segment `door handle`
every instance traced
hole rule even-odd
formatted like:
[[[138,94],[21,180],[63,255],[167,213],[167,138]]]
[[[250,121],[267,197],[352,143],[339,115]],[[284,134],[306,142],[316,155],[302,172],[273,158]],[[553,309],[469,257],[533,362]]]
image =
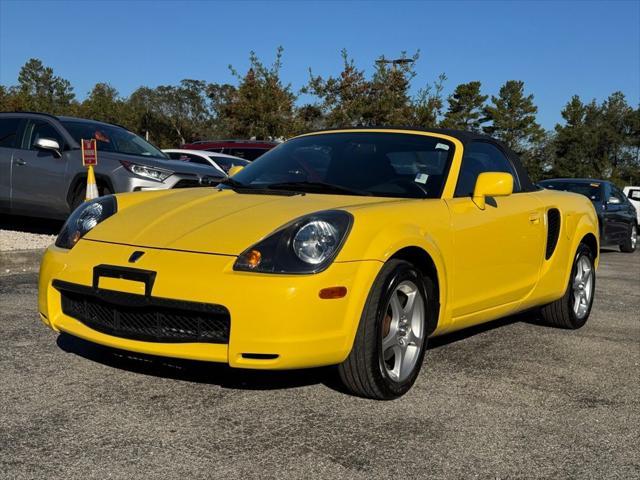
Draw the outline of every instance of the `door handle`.
[[[540,215],[538,212],[534,212],[529,214],[529,222],[533,224],[538,224],[540,221]]]
[[[20,166],[23,166],[27,164],[28,163],[24,160],[20,158],[17,158],[15,161],[16,164]]]

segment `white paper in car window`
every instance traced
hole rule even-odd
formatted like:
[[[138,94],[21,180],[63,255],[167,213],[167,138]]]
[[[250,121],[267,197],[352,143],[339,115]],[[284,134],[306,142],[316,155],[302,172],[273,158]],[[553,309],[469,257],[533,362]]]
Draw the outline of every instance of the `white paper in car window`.
[[[435,149],[441,149],[447,151],[449,150],[449,145],[441,143],[437,143],[437,146],[436,144]]]
[[[418,173],[415,178],[414,180],[416,183],[425,184],[427,182],[429,175],[425,173]]]

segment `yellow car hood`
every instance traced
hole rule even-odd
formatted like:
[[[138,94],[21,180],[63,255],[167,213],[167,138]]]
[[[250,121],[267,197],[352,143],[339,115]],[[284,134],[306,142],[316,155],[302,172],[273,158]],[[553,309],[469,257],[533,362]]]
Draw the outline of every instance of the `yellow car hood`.
[[[126,194],[118,197],[118,213],[98,225],[86,235],[86,239],[143,247],[164,248],[198,252],[237,255],[288,222],[304,215],[323,210],[341,208],[351,209],[366,205],[391,202],[399,200],[371,197],[311,194],[287,196],[239,193],[228,190],[200,188],[161,192]]]

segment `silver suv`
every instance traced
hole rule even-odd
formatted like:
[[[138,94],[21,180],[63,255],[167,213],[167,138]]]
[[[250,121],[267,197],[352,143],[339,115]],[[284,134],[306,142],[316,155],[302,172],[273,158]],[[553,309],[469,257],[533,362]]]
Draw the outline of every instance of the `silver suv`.
[[[172,160],[158,149],[140,137],[120,126],[84,119],[69,117],[55,117],[44,113],[0,113],[0,212],[31,216],[64,219],[84,200],[86,184],[86,170],[83,166],[79,139],[96,138],[98,150],[98,164],[95,168],[99,194],[212,185],[222,180],[221,173],[213,167]]]

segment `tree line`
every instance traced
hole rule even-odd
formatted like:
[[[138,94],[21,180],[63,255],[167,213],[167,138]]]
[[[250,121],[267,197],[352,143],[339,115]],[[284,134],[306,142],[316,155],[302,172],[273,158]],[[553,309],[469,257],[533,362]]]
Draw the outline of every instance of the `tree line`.
[[[308,82],[297,92],[281,78],[283,48],[278,48],[272,65],[266,65],[251,51],[248,69],[244,74],[229,66],[235,84],[210,83],[203,80],[185,79],[176,85],[163,85],[153,88],[141,86],[125,99],[108,83],[97,83],[82,102],[76,98],[72,84],[37,59],[29,59],[20,70],[16,84],[11,86],[0,85],[0,111],[35,111],[61,115],[71,115],[120,124],[162,147],[170,147],[196,140],[214,138],[284,139],[303,132],[332,127],[405,125],[462,129],[489,134],[500,139],[519,154],[534,180],[555,177],[588,177],[610,179],[620,184],[640,184],[640,106],[630,105],[622,92],[614,92],[602,102],[584,100],[574,95],[560,111],[564,122],[556,125],[553,131],[545,131],[536,120],[537,110],[533,94],[526,91],[524,81],[507,80],[495,95],[485,94],[480,80],[459,84],[446,99],[443,93],[447,77],[443,73],[411,95],[419,53],[391,61],[381,57],[375,62],[373,73],[368,76],[343,49],[342,53],[342,71],[336,76],[317,75],[310,68]]]

